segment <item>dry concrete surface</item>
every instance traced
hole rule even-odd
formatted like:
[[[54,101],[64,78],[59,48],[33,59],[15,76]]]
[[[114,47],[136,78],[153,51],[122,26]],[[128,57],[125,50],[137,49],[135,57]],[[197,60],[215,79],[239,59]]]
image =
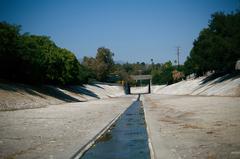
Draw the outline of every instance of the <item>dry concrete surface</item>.
[[[152,92],[156,94],[178,95],[194,95],[215,96],[225,96],[240,97],[240,76],[239,74],[234,76],[232,75],[226,74],[228,75],[218,77],[218,78],[211,79],[210,80],[211,76],[205,76],[194,79],[184,80],[180,81],[180,82],[169,85],[158,85],[152,86]]]
[[[158,159],[195,159],[193,158],[202,159],[240,159],[240,97],[228,97],[188,96],[162,95],[150,94],[143,96],[143,103],[145,111],[145,115],[150,141],[153,152],[153,158]]]
[[[125,96],[122,87],[117,85],[103,84],[97,84],[91,85],[66,87],[62,88],[50,86],[36,87],[19,84],[0,83],[0,117],[0,158],[7,159],[64,159],[69,158],[80,149],[100,132],[120,114],[122,114],[137,96]],[[207,80],[208,76],[189,80],[170,85],[152,86],[152,90],[153,94],[142,95],[144,109],[152,155],[152,159],[227,159],[240,159],[240,75],[234,77],[228,76],[219,77],[212,80]],[[148,87],[137,87],[131,89],[133,93],[147,92]]]
[[[98,84],[78,86],[79,85],[71,86],[60,87],[48,85],[34,86],[23,84],[17,83],[1,82],[0,80],[0,111],[9,110],[28,109],[44,107],[50,105],[55,105],[72,102],[84,102],[92,100],[109,98],[118,97],[124,95],[123,87],[119,85],[107,84]]]
[[[125,96],[116,98],[102,99],[86,102],[82,102],[48,106],[43,108],[18,110],[12,111],[4,111],[0,112],[0,158],[7,159],[26,159],[30,158],[39,159],[64,159],[69,158],[87,143],[117,116],[126,110],[136,96]]]

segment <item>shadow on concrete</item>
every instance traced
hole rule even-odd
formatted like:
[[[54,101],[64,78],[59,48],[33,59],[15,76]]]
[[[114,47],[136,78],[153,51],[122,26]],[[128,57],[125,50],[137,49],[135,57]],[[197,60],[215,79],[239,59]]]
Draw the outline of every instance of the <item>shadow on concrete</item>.
[[[80,100],[69,95],[63,92],[52,86],[41,86],[44,88],[40,90],[41,93],[51,96],[66,102],[81,102]]]
[[[89,84],[92,86],[98,87],[99,88],[104,89],[104,88],[96,84]]]
[[[50,96],[63,101],[68,102],[79,102],[81,101],[63,92],[52,86],[33,86],[22,84],[16,84],[6,83],[4,84],[0,84],[0,89],[4,90],[17,92],[21,94],[22,94],[23,91],[28,93],[34,96],[39,96],[37,97],[44,98],[45,100],[46,96],[45,98],[42,94]]]
[[[61,88],[71,92],[78,94],[86,94],[84,95],[90,96],[95,98],[100,99],[100,97],[98,95],[91,91],[87,89],[85,88],[87,87],[81,86],[68,86]],[[99,86],[94,86],[97,87],[101,87]],[[103,89],[102,87],[101,89]]]
[[[203,79],[201,85],[203,85],[214,80],[217,80],[215,81],[211,84],[213,84],[220,83],[224,81],[229,80],[229,79],[234,80],[240,77],[240,72],[236,72],[238,71],[231,73],[230,74],[222,73],[215,73]],[[218,80],[215,79],[219,78]]]

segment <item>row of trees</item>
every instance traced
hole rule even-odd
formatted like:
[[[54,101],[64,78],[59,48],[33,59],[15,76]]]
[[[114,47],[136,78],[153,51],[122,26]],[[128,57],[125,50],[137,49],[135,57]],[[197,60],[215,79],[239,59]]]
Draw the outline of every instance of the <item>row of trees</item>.
[[[175,83],[183,79],[184,78],[183,67],[184,66],[179,66],[173,65],[171,61],[168,61],[163,64],[158,66],[158,67],[153,68],[153,70],[151,72],[153,78],[152,81],[153,84],[170,84]]]
[[[9,24],[5,22],[1,22],[0,25],[0,77],[6,79],[14,81],[36,84],[48,83],[51,84],[81,84],[87,81],[89,75],[87,71],[78,61],[74,54],[68,50],[63,48],[58,47],[49,37],[45,36],[41,36],[26,34],[20,34],[20,26],[14,25]]]
[[[40,36],[28,34],[20,34],[20,26],[13,25],[3,22],[0,23],[0,78],[17,81],[38,84],[44,83],[55,84],[79,84],[86,83],[92,80],[107,82],[126,81],[134,83],[131,79],[130,75],[145,74],[150,74],[154,77],[152,80],[153,84],[171,84],[180,80],[188,75],[193,73],[199,76],[209,71],[221,72],[228,73],[234,70],[235,63],[240,57],[240,11],[231,14],[217,13],[213,14],[208,26],[200,32],[199,36],[194,42],[190,54],[183,66],[174,66],[171,61],[169,61],[163,64],[154,64],[151,58],[151,64],[139,63],[140,62],[135,63],[115,64],[113,58],[114,54],[110,49],[103,47],[98,48],[95,57],[84,57],[80,64],[73,53],[66,49],[58,47],[48,36]]]
[[[14,81],[27,83],[34,84],[55,84],[59,85],[72,84],[80,84],[87,83],[92,80],[96,80],[105,82],[109,79],[109,75],[114,72],[114,63],[113,58],[114,54],[110,49],[103,47],[97,48],[97,53],[95,58],[91,57],[84,57],[82,62],[80,63],[77,59],[73,53],[66,49],[58,47],[49,37],[45,36],[40,36],[28,34],[29,33],[21,34],[20,31],[21,27],[17,25],[12,25],[5,22],[0,22],[0,78],[9,80]]]
[[[171,61],[169,61],[162,64],[159,63],[155,64],[153,62],[150,64],[146,64],[143,62],[139,63],[141,62],[134,63],[116,64],[114,68],[114,74],[115,74],[119,75],[120,79],[126,81],[130,82],[130,83],[135,85],[136,83],[131,79],[130,75],[150,74],[153,77],[152,82],[154,84],[171,84],[175,82],[177,82],[183,78],[183,66],[179,66],[173,65]],[[142,84],[146,84],[149,82],[147,81],[142,81]]]
[[[163,64],[154,64],[152,60],[152,64],[148,65],[144,63],[127,64],[118,65],[116,71],[123,79],[130,80],[128,74],[150,74],[154,77],[152,80],[153,84],[171,84],[179,81],[189,75],[194,74],[198,76],[204,75],[207,71],[212,71],[223,74],[230,73],[235,71],[235,67],[236,61],[240,59],[240,12],[237,11],[229,14],[226,14],[219,12],[213,14],[209,23],[208,27],[203,29],[200,33],[198,38],[193,42],[193,47],[191,50],[190,54],[184,64],[179,66],[173,65],[171,61],[169,61]]]
[[[236,61],[240,59],[240,12],[239,11],[229,14],[225,14],[221,12],[213,14],[208,26],[208,27],[203,29],[200,33],[198,38],[194,41],[192,49],[189,56],[184,64],[185,71],[184,71],[186,75],[193,73],[197,74],[198,76],[202,75],[208,71],[211,71],[228,73],[234,70],[235,65]]]
[[[0,22],[0,77],[8,80],[34,84],[56,84],[60,85],[69,84],[80,84],[95,80],[105,82],[110,82],[123,81],[133,82],[130,77],[130,75],[145,74],[153,74],[153,84],[170,84],[177,80],[173,76],[172,71],[176,70],[176,68],[170,61],[163,64],[145,64],[144,62],[140,63],[139,62],[135,63],[115,64],[113,58],[114,54],[110,49],[103,47],[98,48],[95,57],[84,57],[80,64],[79,62],[73,53],[66,49],[58,47],[48,36],[40,36],[28,34],[21,34],[20,31],[21,27],[16,25],[12,25],[5,22]]]

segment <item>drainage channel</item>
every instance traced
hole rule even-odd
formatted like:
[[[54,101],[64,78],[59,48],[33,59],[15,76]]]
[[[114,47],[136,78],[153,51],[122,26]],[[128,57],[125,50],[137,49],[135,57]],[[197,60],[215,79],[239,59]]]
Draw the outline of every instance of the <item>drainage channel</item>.
[[[126,110],[106,133],[98,139],[95,143],[80,159],[131,159],[135,158],[140,159],[150,159],[150,153],[148,145],[148,137],[146,129],[146,126],[142,104],[140,100],[140,94],[138,100],[133,102],[130,107]]]

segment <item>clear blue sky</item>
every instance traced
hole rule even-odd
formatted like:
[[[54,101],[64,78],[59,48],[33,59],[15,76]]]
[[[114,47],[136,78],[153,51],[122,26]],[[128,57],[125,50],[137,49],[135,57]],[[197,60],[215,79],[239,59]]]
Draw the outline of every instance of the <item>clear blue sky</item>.
[[[181,46],[181,54],[180,63],[183,63],[187,55],[189,55],[194,39],[196,39],[201,29],[207,26],[212,13],[219,11],[227,13],[234,11],[239,8],[240,0],[0,0],[0,21],[6,21],[10,23],[22,25],[22,31],[40,35],[48,35],[59,46],[70,50],[75,53],[78,58],[85,56],[95,56],[97,47],[104,46],[110,48],[115,54],[114,59],[118,61],[133,62],[143,62],[150,63],[150,59],[153,58],[155,62],[163,62],[176,59],[176,46]]]

